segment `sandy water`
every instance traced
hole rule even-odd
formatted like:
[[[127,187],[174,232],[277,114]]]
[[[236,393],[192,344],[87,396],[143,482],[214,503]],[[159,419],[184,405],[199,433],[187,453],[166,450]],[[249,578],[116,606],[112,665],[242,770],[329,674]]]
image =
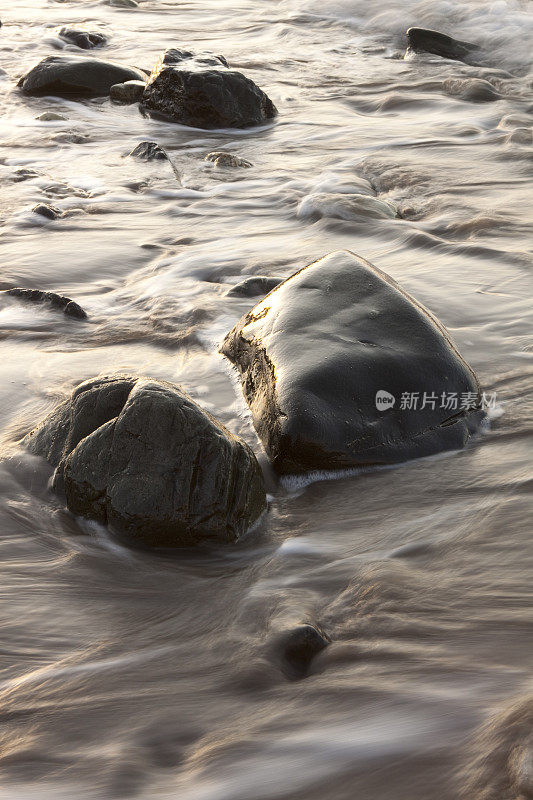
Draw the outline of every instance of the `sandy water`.
[[[531,692],[531,278],[532,12],[528,2],[308,0],[160,0],[148,0],[130,12],[94,2],[23,0],[0,8],[0,207],[1,289],[19,285],[59,291],[76,299],[91,315],[85,325],[45,309],[0,301],[0,401],[3,456],[0,466],[0,582],[2,597],[0,799],[5,800],[148,798],[152,800],[348,800],[356,796],[383,800],[516,800],[504,762],[490,757],[495,737],[506,752],[521,743],[532,716],[527,699]],[[442,320],[487,391],[498,395],[490,428],[464,451],[359,476],[279,485],[270,473],[231,371],[216,351],[222,337],[253,301],[224,296],[228,288],[248,274],[285,275],[334,249],[352,249],[389,273]],[[133,552],[116,545],[102,528],[72,518],[48,491],[49,468],[19,450],[15,442],[78,382],[95,374],[127,370],[175,381],[253,446],[265,469],[271,501],[264,525],[239,546],[170,556]],[[161,48],[177,45],[220,52],[267,91],[281,112],[275,124],[256,130],[207,132],[144,119],[135,107],[20,96],[17,77],[58,45],[55,25],[92,22],[112,35],[99,56],[150,69]],[[304,619],[321,625],[333,639],[304,681],[290,682],[283,676],[272,645],[278,630]],[[426,56],[403,60],[407,25],[427,25],[484,45],[483,66],[473,67]],[[169,151],[182,183],[165,162],[139,163],[122,157],[143,139],[155,140]],[[254,163],[248,170],[216,170],[203,156],[223,147]],[[54,222],[30,211],[40,201],[70,212]],[[498,99],[480,102],[476,79],[491,82]],[[35,117],[52,109],[68,119],[43,123]],[[17,181],[19,168],[35,170],[33,178]]]

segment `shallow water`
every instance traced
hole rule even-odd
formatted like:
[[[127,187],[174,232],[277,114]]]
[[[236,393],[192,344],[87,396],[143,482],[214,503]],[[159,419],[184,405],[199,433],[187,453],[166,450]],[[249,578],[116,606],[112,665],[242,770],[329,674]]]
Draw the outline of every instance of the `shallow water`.
[[[496,714],[495,729],[510,752],[524,731],[505,717],[508,706],[532,724],[525,697],[531,692],[531,276],[532,14],[529,2],[357,0],[187,0],[148,0],[132,11],[81,1],[20,0],[0,13],[0,120],[1,288],[20,285],[58,291],[76,299],[91,315],[87,324],[7,299],[0,300],[0,402],[4,458],[0,464],[1,580],[3,598],[1,800],[56,798],[223,800],[347,800],[355,796],[389,800],[515,800],[504,761],[483,765],[494,741],[477,728]],[[231,369],[216,352],[222,337],[254,301],[224,295],[243,275],[286,275],[330,251],[343,248],[354,250],[393,276],[445,324],[487,391],[498,396],[490,428],[462,452],[335,480],[276,482],[270,474]],[[78,382],[95,374],[128,370],[176,382],[253,446],[266,470],[271,509],[261,528],[240,545],[172,556],[132,552],[117,545],[99,526],[72,518],[48,492],[49,468],[17,447],[16,441]],[[22,96],[15,88],[18,77],[57,45],[52,28],[81,21],[99,25],[113,36],[99,55],[149,69],[164,46],[181,45],[220,52],[267,91],[281,112],[275,124],[256,130],[206,132],[142,118],[135,107]],[[277,631],[306,619],[318,623],[334,640],[314,661],[310,677],[295,683],[284,678],[272,646]],[[410,24],[430,26],[484,46],[481,67],[421,56],[405,60],[403,31]],[[122,157],[143,139],[154,139],[169,151],[181,182],[166,162],[139,163]],[[224,148],[252,162],[250,170],[217,169],[202,157]],[[55,222],[42,219],[30,211],[40,201],[71,212]],[[481,102],[480,78],[495,87],[497,100]],[[44,123],[35,118],[50,109],[68,119]],[[22,166],[38,173],[23,182],[15,179]]]

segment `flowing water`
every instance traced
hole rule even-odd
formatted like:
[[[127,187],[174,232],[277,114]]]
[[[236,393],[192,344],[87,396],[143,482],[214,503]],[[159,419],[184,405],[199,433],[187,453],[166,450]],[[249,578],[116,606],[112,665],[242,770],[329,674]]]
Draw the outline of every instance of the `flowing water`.
[[[0,307],[0,399],[3,457],[0,466],[0,582],[2,595],[0,799],[9,800],[145,798],[151,800],[350,800],[355,797],[383,800],[515,800],[533,790],[531,773],[514,785],[506,756],[519,753],[531,724],[531,397],[531,193],[533,8],[526,0],[282,0],[143,0],[131,11],[83,0],[4,0],[0,13],[0,199],[1,288],[25,286],[64,292],[85,307],[91,320],[83,324],[51,310],[3,298]],[[461,452],[334,480],[279,482],[270,474],[232,371],[216,351],[223,336],[254,301],[224,294],[245,275],[287,275],[330,251],[345,248],[360,254],[394,277],[446,325],[487,392],[497,394],[489,428]],[[175,381],[254,447],[266,473],[271,506],[263,526],[239,545],[171,555],[134,552],[117,545],[103,528],[72,517],[48,491],[49,467],[19,449],[16,441],[79,382],[96,374],[129,371]],[[20,74],[60,45],[53,27],[83,21],[112,35],[98,55],[149,70],[167,45],[219,52],[268,92],[281,113],[273,125],[245,131],[203,131],[143,118],[135,106],[23,96],[15,87]],[[273,644],[278,631],[305,620],[320,625],[332,639],[303,681],[286,680]],[[482,44],[479,67],[423,55],[405,58],[405,29],[414,23]],[[145,163],[122,157],[144,138],[166,147],[180,177],[164,162]],[[224,148],[252,162],[250,169],[218,169],[203,156]],[[42,201],[69,213],[52,222],[31,212]],[[44,111],[60,112],[65,120],[39,121]],[[490,83],[497,97],[487,102],[481,79]]]

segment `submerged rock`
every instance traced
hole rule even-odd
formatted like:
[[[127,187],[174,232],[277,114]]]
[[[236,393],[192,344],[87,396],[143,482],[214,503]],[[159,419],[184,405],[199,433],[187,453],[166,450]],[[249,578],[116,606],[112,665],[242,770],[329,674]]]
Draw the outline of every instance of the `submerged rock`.
[[[282,668],[288,678],[295,679],[302,679],[308,672],[313,658],[330,644],[330,639],[324,633],[314,626],[308,623],[304,623],[280,635],[278,646],[282,662]]]
[[[87,319],[87,314],[76,302],[67,297],[52,292],[35,289],[19,288],[6,289],[3,293],[9,296],[15,297],[21,300],[36,303],[46,303],[52,306],[52,308],[60,310],[66,315],[78,319]]]
[[[477,78],[471,79],[451,79],[444,81],[444,89],[449,95],[454,96],[466,101],[475,102],[489,102],[498,100],[501,96],[499,93],[489,81]]]
[[[39,177],[40,173],[30,168],[17,168],[13,174],[12,178],[13,182],[20,182]]]
[[[348,221],[361,219],[389,219],[397,216],[397,211],[390,203],[383,201],[376,197],[364,194],[328,193],[322,192],[306,195],[300,202],[297,209],[297,216],[301,218],[313,217],[339,219]]]
[[[124,104],[132,104],[141,101],[145,86],[145,80],[132,80],[122,83],[114,84],[110,89],[110,97],[112,101]]]
[[[284,278],[265,276],[252,276],[231,287],[226,293],[227,296],[246,297],[251,297],[266,294],[283,282]]]
[[[292,275],[245,315],[224,340],[221,350],[240,370],[244,395],[251,409],[254,425],[278,473],[300,473],[312,470],[331,470],[387,464],[463,447],[482,418],[480,391],[475,375],[456,350],[445,328],[422,306],[407,294],[393,279],[351,252],[334,252]],[[410,397],[417,398],[415,409],[407,404]]]
[[[206,155],[204,160],[213,162],[216,167],[242,167],[247,168],[252,167],[252,163],[226,151],[215,151]]]
[[[142,109],[181,124],[206,129],[234,127],[244,128],[263,123],[275,117],[278,111],[265,93],[250,79],[239,72],[228,69],[226,61],[221,56],[209,55],[193,56],[190,52],[173,49],[165,52],[160,58],[149,78],[142,100]]]
[[[58,55],[45,58],[35,66],[19,81],[18,85],[26,95],[50,95],[72,97],[97,96],[107,96],[112,85],[132,80],[139,80],[144,81],[145,75],[141,70],[123,66],[114,62],[91,58],[81,58],[77,56]]]
[[[137,8],[139,4],[134,0],[104,0],[106,5],[119,8]]]
[[[147,161],[156,160],[168,160],[168,156],[165,150],[155,142],[151,141],[141,141],[127,156]]]
[[[154,547],[190,546],[202,541],[231,542],[243,536],[265,510],[266,500],[262,474],[252,450],[200,407],[178,387],[170,383],[134,376],[100,377],[82,383],[65,402],[23,440],[31,452],[46,458],[55,468],[54,489],[64,495],[70,512],[106,524],[128,543]]]
[[[423,52],[429,53],[453,60],[466,61],[470,60],[470,55],[480,49],[478,45],[468,42],[457,40],[449,36],[433,30],[415,27],[411,27],[407,31],[409,50],[416,53]]]
[[[106,44],[108,40],[107,36],[99,31],[93,31],[81,28],[72,28],[65,26],[58,31],[59,38],[66,42],[74,45],[82,49],[92,49]]]
[[[57,112],[48,111],[43,113],[36,117],[36,120],[41,121],[66,121],[68,118],[62,114]]]
[[[39,215],[51,220],[54,220],[62,216],[62,212],[58,209],[48,204],[40,203],[42,204],[38,204],[32,208],[32,212]]]

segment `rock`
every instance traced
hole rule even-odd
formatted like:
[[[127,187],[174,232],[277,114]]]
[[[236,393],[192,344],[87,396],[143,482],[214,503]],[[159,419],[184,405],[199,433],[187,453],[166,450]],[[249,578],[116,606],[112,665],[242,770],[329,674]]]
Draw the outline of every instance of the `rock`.
[[[308,672],[311,662],[316,655],[330,644],[330,639],[324,633],[314,626],[308,623],[304,623],[281,635],[278,646],[282,661],[282,669],[290,679],[300,679],[305,677]]]
[[[226,293],[227,296],[246,297],[251,297],[266,294],[283,282],[284,278],[265,276],[252,276],[242,281],[229,289]]]
[[[141,141],[127,156],[147,161],[156,160],[168,160],[168,156],[165,150],[155,142],[151,141]]]
[[[307,195],[300,202],[297,209],[297,217],[302,218],[325,218],[340,219],[348,221],[362,219],[389,219],[397,217],[397,210],[389,203],[369,195],[354,193],[350,194],[342,193],[331,193],[320,192]]]
[[[36,120],[41,121],[64,121],[68,119],[67,117],[59,113],[55,112],[47,111],[36,117]]]
[[[414,27],[407,29],[408,44],[409,42],[408,50],[416,53],[423,52],[429,53],[453,60],[468,61],[472,53],[480,49],[478,45],[472,43],[456,40],[449,36],[433,30]]]
[[[106,44],[108,39],[104,34],[99,31],[92,31],[79,28],[62,27],[58,32],[59,38],[68,43],[76,46],[82,49],[92,49]]]
[[[62,215],[61,211],[55,207],[51,206],[47,204],[42,203],[38,204],[32,208],[32,212],[39,215],[47,218],[51,220],[55,220]]]
[[[449,95],[458,97],[463,100],[471,102],[489,102],[498,100],[501,96],[488,80],[478,79],[451,79],[444,81],[444,89]]]
[[[112,101],[124,104],[132,104],[141,101],[145,86],[145,82],[140,80],[132,80],[110,86],[110,97]]]
[[[39,177],[39,173],[37,171],[30,168],[17,168],[12,177],[13,182],[20,182],[38,177]]]
[[[48,303],[55,309],[62,310],[65,315],[78,319],[87,319],[87,314],[76,302],[67,297],[52,292],[35,289],[19,288],[14,288],[3,291],[3,293],[9,296],[15,297],[24,301],[39,303]]]
[[[199,68],[201,69],[207,66],[219,67],[221,66],[229,68],[229,64],[223,55],[210,53],[211,52],[198,53],[176,48],[169,48],[162,54],[161,58],[164,65],[176,65],[187,61],[189,68],[195,69]]]
[[[122,8],[137,8],[139,4],[134,0],[105,0],[105,4],[113,7]]]
[[[214,163],[216,167],[241,167],[248,168],[252,166],[251,162],[246,161],[246,160],[225,151],[215,151],[207,154],[204,160],[209,161]]]
[[[251,80],[239,72],[228,69],[220,56],[205,55],[194,57],[186,51],[169,50],[162,55],[148,79],[141,105],[142,110],[184,125],[207,129],[220,128],[245,128],[265,122],[277,116],[277,110],[265,93]]]
[[[85,58],[77,56],[57,55],[45,58],[34,67],[19,81],[18,85],[26,95],[48,95],[72,97],[97,96],[107,96],[112,85],[130,80],[139,80],[144,81],[145,75],[141,70],[94,58]]]
[[[226,337],[220,350],[240,369],[244,395],[250,407],[255,427],[278,473],[301,473],[311,470],[331,470],[398,463],[411,458],[462,448],[482,418],[480,391],[476,376],[458,353],[444,327],[390,277],[350,251],[332,253],[291,276],[246,314]],[[420,405],[426,391],[426,406],[416,410],[402,407],[406,397],[419,392]],[[454,391],[457,395],[458,408],[440,406],[444,392],[446,400]],[[460,408],[462,399],[472,407]]]
[[[110,525],[112,531],[131,545],[175,547],[193,545],[203,541],[232,542],[243,536],[265,510],[266,500],[262,474],[252,450],[200,407],[178,387],[172,384],[135,376],[94,378],[79,385],[68,399],[23,440],[31,452],[46,458],[56,468],[53,485],[55,490],[64,495],[70,512]]]

